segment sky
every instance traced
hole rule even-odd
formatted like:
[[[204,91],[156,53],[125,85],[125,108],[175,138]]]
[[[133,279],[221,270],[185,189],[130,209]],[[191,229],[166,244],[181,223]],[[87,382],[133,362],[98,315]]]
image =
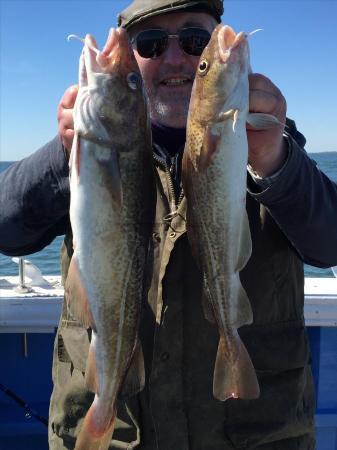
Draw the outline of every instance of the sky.
[[[57,123],[56,112],[58,103],[67,87],[77,82],[78,59],[81,51],[81,44],[77,41],[67,42],[66,37],[70,34],[84,35],[89,32],[95,36],[100,46],[104,45],[109,28],[116,25],[117,13],[126,7],[130,0],[48,0],[30,1],[0,0],[0,161],[16,160],[24,158],[52,139],[57,133]],[[298,128],[307,138],[307,152],[337,151],[337,0],[225,0],[225,10],[223,22],[232,26],[235,31],[252,31],[261,27],[263,31],[252,35],[250,42],[252,67],[254,72],[259,72],[270,78],[280,89],[287,100],[288,116],[295,120]]]

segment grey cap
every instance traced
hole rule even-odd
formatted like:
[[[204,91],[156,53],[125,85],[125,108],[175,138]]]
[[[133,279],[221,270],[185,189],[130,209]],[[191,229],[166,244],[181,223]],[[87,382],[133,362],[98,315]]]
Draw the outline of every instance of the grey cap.
[[[128,29],[129,27],[146,19],[154,16],[176,11],[178,10],[203,11],[207,12],[214,16],[219,24],[221,21],[221,16],[223,13],[223,0],[196,0],[192,1],[184,0],[177,0],[173,1],[163,0],[133,0],[131,4],[118,15],[118,25]]]

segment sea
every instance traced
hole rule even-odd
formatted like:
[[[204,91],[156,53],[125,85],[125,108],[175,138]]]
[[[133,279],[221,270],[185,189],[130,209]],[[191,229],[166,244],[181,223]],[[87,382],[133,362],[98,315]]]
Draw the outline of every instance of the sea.
[[[60,250],[63,239],[63,236],[57,236],[53,242],[42,250],[36,253],[28,255],[20,255],[37,266],[41,271],[43,275],[60,275]],[[319,153],[309,153],[310,158],[317,162],[318,167],[329,177],[337,183],[337,152],[323,152]],[[0,276],[18,275],[18,266],[11,258],[0,253]],[[305,275],[308,277],[333,277],[333,272],[329,269],[321,269],[307,265],[305,267]],[[13,162],[0,162],[0,172],[6,170]]]

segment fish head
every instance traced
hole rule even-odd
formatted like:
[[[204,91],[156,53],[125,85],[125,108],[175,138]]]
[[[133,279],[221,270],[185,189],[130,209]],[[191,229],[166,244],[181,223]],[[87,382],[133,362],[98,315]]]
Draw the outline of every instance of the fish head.
[[[125,29],[117,29],[111,29],[106,43],[102,51],[98,50],[97,43],[92,35],[87,35],[84,40],[85,44],[82,55],[82,63],[80,63],[80,86],[86,88],[86,96],[89,106],[91,123],[95,123],[95,133],[98,133],[97,140],[109,144],[113,143],[121,152],[132,148],[133,143],[129,141],[129,145],[125,145],[125,136],[135,137],[135,133],[129,133],[130,126],[140,129],[144,134],[144,129],[150,129],[147,100],[141,74]]]
[[[198,120],[203,123],[214,123],[219,121],[225,112],[232,110],[237,110],[241,111],[247,109],[249,96],[248,74],[250,69],[248,43],[246,34],[242,32],[236,34],[231,27],[220,24],[214,30],[210,41],[201,56],[194,83],[191,99],[190,113],[194,115],[194,119]]]

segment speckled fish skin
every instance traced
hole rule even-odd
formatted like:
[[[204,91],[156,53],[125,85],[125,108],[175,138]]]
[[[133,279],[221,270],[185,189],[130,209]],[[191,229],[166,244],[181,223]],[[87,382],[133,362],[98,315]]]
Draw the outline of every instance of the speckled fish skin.
[[[205,282],[206,301],[204,307],[206,317],[217,324],[220,337],[214,372],[213,391],[215,398],[223,401],[230,398],[252,399],[259,397],[259,388],[254,368],[247,351],[239,336],[237,330],[240,326],[252,323],[252,311],[249,301],[240,281],[239,274],[250,258],[251,252],[251,240],[246,208],[246,188],[248,149],[246,130],[246,122],[249,105],[249,90],[248,77],[249,67],[249,51],[246,35],[242,33],[237,34],[228,26],[219,25],[214,31],[211,40],[201,57],[192,92],[187,129],[187,138],[183,161],[183,185],[187,200],[187,232],[193,252],[204,274]]]
[[[117,29],[111,31],[106,45],[110,48],[110,56],[106,58],[94,51],[96,44],[92,36],[87,35],[80,63],[80,88],[74,110],[75,136],[71,154],[71,173],[70,178],[71,198],[70,215],[74,241],[74,251],[65,288],[69,309],[73,315],[93,330],[86,372],[86,381],[88,388],[97,394],[84,420],[76,444],[76,450],[108,449],[110,443],[116,411],[115,399],[132,371],[135,392],[143,387],[144,381],[143,358],[137,336],[144,285],[144,272],[154,217],[155,197],[152,156],[151,134],[147,110],[147,105],[139,69],[128,41],[126,31]]]

